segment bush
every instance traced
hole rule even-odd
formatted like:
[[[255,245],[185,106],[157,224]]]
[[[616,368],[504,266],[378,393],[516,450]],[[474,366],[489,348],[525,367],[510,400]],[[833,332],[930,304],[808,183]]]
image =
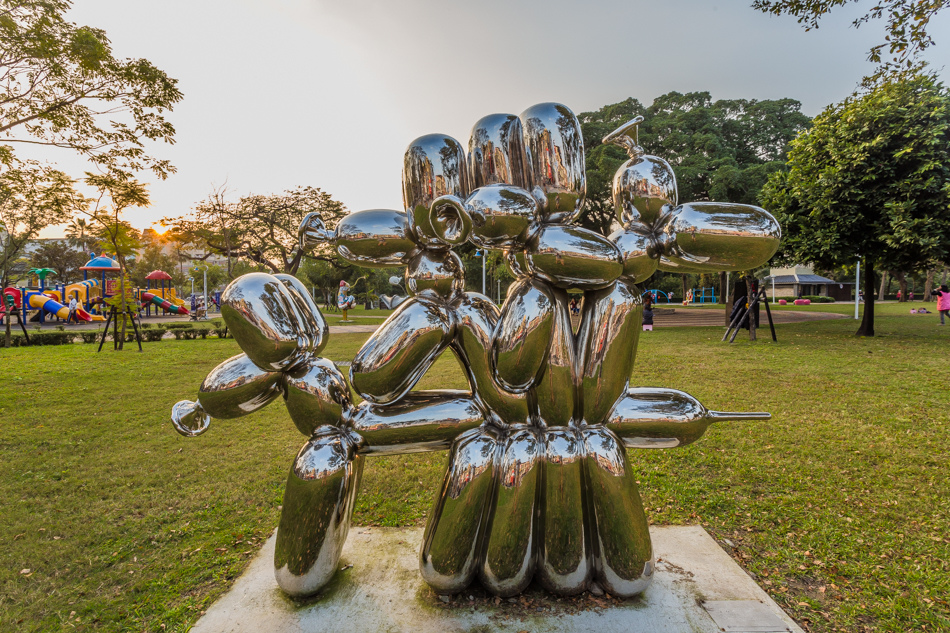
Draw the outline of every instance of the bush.
[[[164,335],[166,331],[164,328],[157,328],[142,332],[142,337],[144,341],[151,342],[156,342],[161,340]]]
[[[101,337],[101,331],[86,331],[84,332],[80,332],[81,339],[83,343],[98,343]]]
[[[44,332],[35,333],[30,336],[30,343],[33,345],[54,345],[71,344],[73,339],[73,334],[70,332],[52,332],[48,331]]]
[[[810,296],[804,296],[800,298],[811,300],[812,303],[834,303],[835,299],[831,297],[823,296],[814,296],[808,295]]]
[[[222,339],[228,337],[229,333],[227,327],[215,327],[214,330],[217,337]]]
[[[184,323],[180,322],[173,323],[169,323],[164,325],[165,328],[169,330],[184,329],[192,328],[194,327],[191,323],[185,322]]]

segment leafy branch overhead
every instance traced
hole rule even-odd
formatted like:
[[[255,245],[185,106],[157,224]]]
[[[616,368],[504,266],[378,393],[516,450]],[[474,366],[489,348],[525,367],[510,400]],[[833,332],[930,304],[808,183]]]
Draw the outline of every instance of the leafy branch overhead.
[[[312,212],[319,212],[328,228],[332,229],[347,212],[343,204],[335,200],[327,193],[315,187],[299,187],[276,195],[249,195],[232,202],[227,200],[225,190],[218,189],[195,207],[193,216],[186,218],[166,218],[163,222],[173,225],[173,231],[186,241],[194,244],[207,253],[194,259],[206,259],[213,254],[230,259],[245,258],[265,267],[273,273],[294,273],[299,268],[303,255],[298,246],[297,228],[305,215]],[[306,255],[333,264],[339,260],[328,246]]]
[[[932,18],[940,11],[950,6],[950,0],[878,0],[866,14],[854,20],[853,25],[859,27],[874,20],[886,19],[885,41],[872,47],[868,55],[868,60],[879,65],[881,70],[906,70],[916,67],[916,58],[924,50],[935,43],[928,30]],[[757,10],[779,16],[785,14],[796,17],[799,24],[803,24],[806,30],[817,29],[822,18],[834,8],[857,2],[861,0],[754,0],[752,6]],[[891,59],[884,61],[883,52],[886,47]]]
[[[72,4],[70,0],[0,0],[0,140],[5,143],[43,145],[69,149],[79,152],[104,172],[121,172],[125,174],[146,169],[163,179],[175,169],[170,163],[150,156],[145,148],[145,141],[174,142],[174,128],[163,115],[183,98],[176,81],[145,59],[118,59],[113,56],[109,40],[103,30],[67,22],[63,16]]]

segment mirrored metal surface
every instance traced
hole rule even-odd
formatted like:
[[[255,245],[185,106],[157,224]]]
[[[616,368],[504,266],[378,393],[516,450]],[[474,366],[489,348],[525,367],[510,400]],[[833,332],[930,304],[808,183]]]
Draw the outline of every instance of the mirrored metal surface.
[[[586,194],[586,176],[584,160],[584,145],[580,125],[574,113],[566,106],[556,103],[541,103],[526,109],[520,116],[523,128],[529,167],[529,177],[533,186],[539,190],[539,194],[545,202],[542,212],[545,222],[556,223],[569,223],[576,219],[581,212]]]
[[[582,318],[577,337],[579,348],[579,374],[581,386],[583,407],[583,420],[591,424],[601,423],[617,401],[626,391],[634,365],[641,328],[642,303],[638,289],[622,280],[618,280],[608,288],[587,293],[584,298]]]
[[[605,426],[622,439],[627,446],[633,448],[669,448],[687,445],[699,439],[713,422],[728,420],[770,420],[772,415],[764,412],[720,412],[707,410],[696,398],[682,391],[662,388],[637,387],[628,389],[624,396],[618,400],[605,421]]]
[[[438,593],[451,594],[465,589],[477,575],[480,564],[483,536],[491,516],[491,501],[495,485],[495,466],[499,443],[496,430],[491,427],[470,430],[458,437],[452,449],[442,486],[427,523],[420,553],[420,569],[424,580]]]
[[[470,393],[456,390],[424,390],[410,392],[394,403],[383,406],[366,401],[357,406],[350,416],[349,422],[363,441],[359,452],[369,454],[392,454],[421,452],[447,449],[461,433],[481,425],[485,416]]]
[[[552,287],[551,291],[554,301],[552,308],[552,322],[553,326],[548,346],[548,353],[534,391],[541,423],[547,426],[565,426],[572,421],[579,400],[577,390],[578,381],[574,338],[570,319],[569,300],[566,292]]]
[[[483,564],[479,574],[480,581],[491,593],[504,597],[514,595],[524,590],[533,578],[537,564],[538,541],[537,530],[537,514],[538,489],[544,457],[544,446],[540,434],[533,428],[515,429],[506,441],[499,471],[494,514],[487,537]]]
[[[586,455],[587,495],[591,510],[591,522],[594,526],[595,534],[593,540],[595,561],[593,566],[595,580],[610,594],[621,597],[629,597],[641,593],[651,582],[654,570],[654,563],[648,525],[635,478],[630,470],[624,446],[612,432],[602,427],[590,427],[583,430]]]
[[[724,203],[677,203],[675,178],[669,164],[637,145],[635,118],[604,138],[627,148],[631,156],[614,177],[614,199],[623,228],[607,238],[570,224],[582,209],[585,190],[583,144],[577,119],[565,106],[549,103],[530,107],[520,118],[502,114],[482,118],[472,131],[469,163],[456,140],[440,134],[417,138],[406,151],[403,174],[404,212],[375,209],[350,214],[329,232],[318,214],[307,214],[298,230],[302,250],[330,243],[349,262],[364,266],[406,266],[407,298],[364,344],[351,364],[351,383],[365,401],[354,407],[346,380],[331,361],[317,357],[327,340],[327,325],[303,283],[291,276],[254,273],[233,281],[223,295],[223,314],[243,353],[220,364],[204,381],[196,401],[180,401],[171,412],[175,429],[187,437],[202,433],[214,417],[235,417],[256,411],[282,394],[294,424],[309,438],[288,476],[274,565],[281,589],[294,596],[312,595],[325,586],[337,568],[365,456],[449,449],[445,478],[428,521],[419,560],[423,578],[439,593],[461,592],[477,575],[488,591],[504,597],[519,593],[535,578],[551,592],[569,596],[597,583],[614,596],[629,597],[644,590],[653,576],[652,548],[638,488],[624,448],[665,448],[693,443],[715,420],[768,420],[769,414],[711,412],[690,395],[672,389],[630,388],[642,317],[638,287],[657,269],[711,271],[752,268],[769,260],[781,237],[777,222],[762,208]],[[450,247],[467,241],[479,248],[502,249],[515,280],[500,311],[486,296],[464,291],[463,265]],[[464,369],[471,391],[410,391],[449,345]],[[583,292],[581,323],[576,336],[571,328],[568,291]]]
[[[494,379],[491,364],[491,336],[500,315],[498,307],[486,296],[473,292],[466,292],[454,307],[457,326],[456,336],[451,345],[468,379],[473,397],[478,400],[496,425],[501,426],[528,422],[527,396],[522,393],[511,393],[503,389]]]
[[[284,396],[288,412],[296,427],[306,436],[310,436],[316,428],[327,425],[338,425],[343,415],[351,406],[350,390],[345,378],[333,362],[323,358],[309,358],[306,362],[283,375]]]
[[[623,269],[620,253],[615,244],[604,236],[580,227],[549,224],[544,226],[530,239],[525,252],[528,272],[561,288],[590,289],[606,286],[619,277]]]
[[[289,595],[302,597],[314,594],[324,586],[338,569],[340,556],[348,531],[363,463],[346,434],[333,427],[321,427],[300,451],[288,475],[274,557],[275,574],[279,587]]]
[[[416,246],[409,228],[408,218],[404,212],[385,209],[370,209],[349,214],[340,221],[336,228],[333,238],[338,253],[349,262],[359,266],[372,267],[387,267],[404,265],[408,255]]]
[[[350,370],[350,381],[354,388],[364,399],[376,404],[385,404],[393,402],[405,395],[417,382],[452,340],[455,334],[455,326],[444,306],[421,297],[416,297],[399,306],[364,344],[353,359]]]
[[[664,230],[665,238],[665,249],[659,265],[659,269],[674,272],[684,269],[697,272],[730,271],[753,269],[769,261],[778,248],[781,238],[781,231],[777,220],[765,210],[751,205],[711,202],[695,202],[681,205],[672,211],[670,220]]]
[[[574,595],[588,588],[592,564],[590,548],[592,544],[586,529],[587,523],[584,510],[586,498],[583,488],[582,470],[584,466],[584,441],[576,428],[548,429],[545,435],[545,453],[542,516],[544,531],[540,544],[538,571],[538,581],[549,591],[562,595]]]
[[[487,185],[508,184],[524,189],[529,189],[532,184],[527,172],[527,157],[524,142],[522,123],[518,116],[511,114],[493,114],[481,118],[473,127],[469,139],[468,164],[472,188],[479,188]]]
[[[443,246],[443,242],[436,235],[429,218],[431,205],[436,198],[449,194],[464,199],[471,189],[469,185],[465,153],[460,143],[452,137],[442,134],[430,134],[415,139],[405,151],[402,177],[404,206],[408,217],[410,229],[416,242],[424,246],[435,247]]]
[[[541,282],[525,277],[515,282],[510,289],[492,336],[492,364],[495,370],[495,378],[505,389],[513,393],[522,393],[534,385],[547,357],[549,344],[554,330],[554,297],[550,288]]]
[[[459,256],[449,250],[440,251],[429,249],[425,249],[416,252],[414,256],[409,260],[406,272],[406,288],[411,295],[442,302],[454,301],[464,290],[463,266]]]
[[[310,329],[300,323],[295,307],[295,300],[287,286],[273,276],[265,273],[250,273],[232,281],[221,295],[221,313],[231,334],[248,357],[263,370],[276,371],[289,368],[303,359],[308,351]]]

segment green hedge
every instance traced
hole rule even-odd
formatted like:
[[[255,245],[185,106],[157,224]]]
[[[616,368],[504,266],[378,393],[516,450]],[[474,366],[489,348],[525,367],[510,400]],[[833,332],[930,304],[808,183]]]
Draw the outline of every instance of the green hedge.
[[[802,299],[807,299],[814,303],[834,303],[835,299],[831,297],[823,296],[803,296]]]

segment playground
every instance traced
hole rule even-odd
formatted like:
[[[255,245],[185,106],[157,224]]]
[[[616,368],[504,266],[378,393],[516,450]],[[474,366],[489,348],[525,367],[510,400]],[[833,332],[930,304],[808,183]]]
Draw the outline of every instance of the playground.
[[[942,509],[950,492],[941,457],[948,423],[934,411],[950,399],[944,370],[947,336],[932,315],[910,315],[903,304],[877,305],[879,335],[872,339],[854,339],[854,321],[846,318],[779,325],[779,343],[738,339],[732,346],[719,342],[724,327],[671,327],[642,338],[634,383],[682,388],[724,408],[764,408],[775,414],[770,422],[714,425],[704,442],[680,451],[636,452],[634,462],[650,517],[657,524],[700,523],[795,618],[860,631],[941,630],[950,583],[944,567],[950,519]],[[8,630],[183,631],[225,590],[277,525],[287,462],[299,448],[299,438],[281,406],[213,426],[200,442],[189,442],[172,431],[163,404],[191,394],[220,358],[239,352],[231,338],[145,344],[145,352],[92,357],[84,344],[0,350],[6,370],[0,389],[0,505],[3,554],[0,620]],[[420,525],[430,508],[445,454],[377,458],[365,472],[355,514],[358,526]],[[443,356],[418,387],[464,387],[465,379],[453,356]],[[368,334],[334,332],[324,355],[336,361],[350,361]],[[845,313],[854,305],[820,305],[820,311]],[[597,608],[586,597],[577,608]]]

